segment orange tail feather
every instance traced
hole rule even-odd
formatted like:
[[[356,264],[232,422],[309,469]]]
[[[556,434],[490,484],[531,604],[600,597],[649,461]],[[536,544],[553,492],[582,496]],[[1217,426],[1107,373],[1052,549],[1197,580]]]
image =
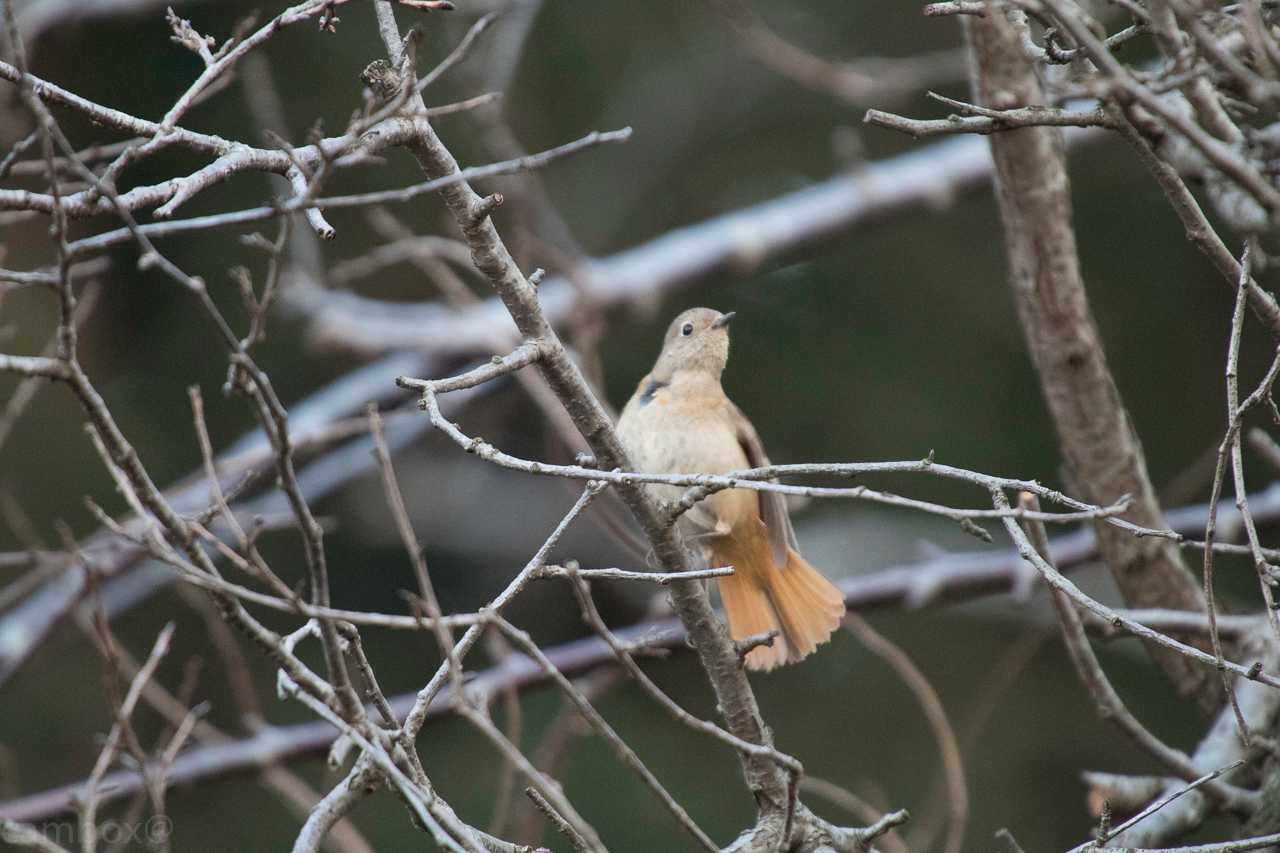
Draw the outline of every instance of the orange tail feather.
[[[736,572],[719,580],[719,586],[731,635],[736,640],[776,629],[781,632],[772,645],[757,647],[748,654],[745,663],[749,669],[768,670],[803,659],[828,640],[845,613],[843,597],[838,589],[795,551],[788,549],[786,567],[776,567],[760,522],[760,529],[743,537],[741,530],[711,539],[712,564],[718,566],[732,565]]]

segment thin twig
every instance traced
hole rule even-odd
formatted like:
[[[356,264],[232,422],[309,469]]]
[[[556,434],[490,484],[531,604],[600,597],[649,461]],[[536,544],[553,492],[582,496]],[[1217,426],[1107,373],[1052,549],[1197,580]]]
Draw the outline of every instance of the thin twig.
[[[1064,641],[1078,675],[1097,705],[1100,715],[1114,723],[1142,749],[1174,773],[1188,782],[1196,782],[1202,775],[1186,754],[1167,745],[1148,730],[1128,709],[1111,684],[1090,645],[1074,602],[1070,600],[1063,586],[1047,573],[1050,584],[1052,600],[1062,628]],[[1216,780],[1210,780],[1202,783],[1207,794],[1237,813],[1250,814],[1256,807],[1259,794]],[[1025,534],[1010,522],[1019,535],[1015,538],[1027,543],[1028,555],[1034,555],[1037,567],[1056,575],[1056,570],[1046,561],[1047,543],[1043,525],[1029,520],[1026,524],[1029,533]]]
[[[858,637],[859,641],[892,667],[914,695],[934,735],[940,755],[950,804],[947,836],[943,849],[947,853],[959,853],[963,845],[969,816],[969,794],[962,756],[955,733],[937,691],[905,652],[873,628],[870,623],[856,613],[846,612],[844,626]]]
[[[577,853],[595,853],[595,851],[575,828],[557,812],[553,806],[533,787],[525,788],[525,793],[536,807],[569,842]]]

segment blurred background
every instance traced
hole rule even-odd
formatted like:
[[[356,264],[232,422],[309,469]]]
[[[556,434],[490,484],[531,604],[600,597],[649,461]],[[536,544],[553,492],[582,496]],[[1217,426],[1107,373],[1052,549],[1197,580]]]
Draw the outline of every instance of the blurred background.
[[[804,51],[866,71],[868,91],[842,98],[806,86],[762,61],[738,11],[708,2],[460,2],[457,13],[399,17],[421,27],[420,70],[444,58],[482,12],[503,12],[460,65],[427,91],[430,105],[501,90],[497,103],[435,121],[463,166],[503,159],[502,144],[538,151],[598,130],[633,127],[632,140],[559,160],[529,179],[480,182],[485,189],[545,195],[562,224],[508,204],[495,217],[525,267],[571,273],[576,259],[608,256],[666,233],[928,145],[861,124],[868,106],[933,118],[946,113],[921,96],[925,88],[966,97],[959,24],[921,18],[917,3],[756,3],[757,22]],[[738,312],[725,388],[756,425],[774,462],[918,459],[932,451],[949,464],[1061,486],[1058,450],[1007,290],[1001,228],[987,185],[848,230],[814,250],[601,312],[583,304],[570,334],[612,404],[620,408],[655,357],[666,322],[680,309],[701,304]],[[1089,837],[1082,769],[1152,773],[1156,768],[1096,716],[1057,640],[1042,589],[1026,600],[1000,596],[968,604],[870,613],[871,622],[908,652],[938,691],[962,742],[971,805],[965,849],[994,849],[993,832],[1008,826],[1027,850],[1063,849]],[[1069,162],[1083,270],[1109,358],[1167,508],[1205,499],[1224,420],[1223,370],[1232,296],[1188,242],[1158,189],[1119,141],[1074,145]],[[255,426],[244,402],[221,396],[226,353],[192,299],[157,272],[138,273],[135,248],[116,249],[82,333],[82,359],[158,483],[170,484],[199,467],[186,387],[202,387],[215,448],[226,448]],[[925,827],[942,818],[938,749],[915,700],[894,672],[847,634],[801,665],[752,679],[777,741],[814,775],[844,785],[881,809],[908,808]],[[436,436],[410,435],[395,462],[445,610],[476,608],[503,587],[574,500],[570,487],[493,469]],[[159,3],[18,4],[35,73],[83,96],[140,116],[158,119],[199,70],[198,59],[171,40]],[[0,706],[0,798],[8,799],[85,777],[112,718],[100,691],[102,663],[84,633],[66,624],[4,686]],[[0,552],[57,542],[56,521],[85,536],[97,527],[82,498],[125,509],[85,438],[76,403],[60,389],[43,390],[0,448]],[[383,53],[368,6],[350,4],[333,35],[305,23],[279,33],[263,53],[283,109],[281,133],[300,145],[314,125],[336,134],[361,102],[360,69]],[[755,815],[732,753],[673,724],[635,688],[621,682],[603,694],[599,707],[707,831],[724,844]],[[400,613],[413,579],[373,471],[326,490],[315,508],[325,519],[335,606]],[[810,503],[794,513],[806,556],[834,578],[868,573],[944,551],[988,548],[944,520],[847,502]],[[573,740],[562,766],[566,792],[615,850],[686,849],[681,829],[595,739]],[[174,849],[283,849],[297,832],[298,817],[243,775],[173,791]],[[205,660],[194,696],[211,701],[210,721],[243,732],[224,671],[189,600],[163,588],[118,617],[118,638],[140,656],[167,619],[179,626],[159,679],[179,683],[189,658]],[[289,405],[380,357],[316,332],[304,300],[282,299],[258,356]],[[492,811],[500,761],[466,724],[444,718],[426,727],[420,745],[431,776],[464,818],[483,827]],[[1136,714],[1172,744],[1191,749],[1203,724],[1133,643],[1103,645],[1103,662]],[[515,455],[563,461],[572,456],[525,393],[511,383],[471,400],[452,417]],[[166,240],[161,247],[185,270],[202,276],[234,317],[239,297],[227,267],[244,262],[259,276],[266,263],[228,230]],[[367,630],[365,642],[387,694],[419,689],[439,662],[431,639]],[[329,212],[337,240],[291,242],[316,276],[385,242],[386,232],[360,208]],[[548,645],[587,634],[566,587],[545,582],[513,604],[512,618]],[[262,145],[262,123],[247,104],[255,78],[246,73],[184,120],[187,127]],[[56,306],[47,292],[7,293],[0,304],[4,352],[38,353],[53,330]],[[379,796],[356,812],[355,823],[378,850],[428,845],[392,797]],[[414,265],[399,262],[341,286],[371,299],[416,303],[439,296]],[[696,714],[715,715],[705,677],[689,653],[647,665],[660,684]],[[555,554],[591,566],[638,564],[592,513]],[[384,164],[340,172],[325,187],[332,194],[401,186],[421,179],[409,154],[391,149]],[[51,262],[45,219],[0,223],[4,267],[26,269]],[[258,205],[282,188],[250,173],[200,195],[182,210],[188,216]],[[176,11],[221,40],[260,3],[181,2]],[[632,624],[661,603],[647,589],[596,584],[611,625]],[[540,688],[522,694],[523,744],[532,750],[560,710],[559,696]],[[922,478],[888,478],[876,484],[925,498],[981,507],[984,495]],[[439,200],[426,196],[391,211],[416,234],[454,234]],[[246,648],[267,720],[280,724],[310,719],[297,705],[274,701],[269,662]],[[284,531],[263,540],[268,560],[289,581],[305,574],[297,538]],[[129,187],[192,170],[201,160],[173,151],[131,170]],[[12,86],[0,87],[0,143],[7,147],[28,131]],[[1239,609],[1255,609],[1253,580],[1227,560],[1218,582]],[[1269,355],[1264,334],[1246,330],[1241,373],[1250,388]],[[317,755],[293,766],[322,790],[338,779]],[[118,139],[60,112],[76,145]],[[1080,584],[1106,602],[1118,601],[1102,571],[1086,569]],[[828,817],[854,823],[838,806],[808,794],[805,801]],[[479,277],[459,268],[458,278],[481,299],[489,295]],[[383,395],[397,370],[362,378]],[[365,444],[334,464],[368,466]],[[464,368],[471,356],[435,363],[441,374]],[[874,62],[936,53],[911,64]],[[17,384],[0,377],[1,401]]]

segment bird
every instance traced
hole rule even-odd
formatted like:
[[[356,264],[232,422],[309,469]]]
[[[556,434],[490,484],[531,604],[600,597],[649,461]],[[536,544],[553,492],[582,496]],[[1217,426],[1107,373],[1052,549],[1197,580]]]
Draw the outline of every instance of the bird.
[[[717,579],[731,637],[737,641],[776,630],[772,644],[753,647],[743,661],[748,669],[767,671],[805,658],[830,638],[846,613],[841,591],[800,555],[784,497],[780,492],[733,488],[714,492],[684,513],[678,523],[682,537],[699,549],[710,567],[733,567],[733,574]],[[729,355],[728,327],[736,312],[723,313],[709,308],[691,308],[679,314],[669,326],[653,369],[641,380],[618,420],[617,435],[635,474],[718,474],[770,465],[756,429],[724,391],[721,380]],[[648,484],[649,495],[661,503],[678,501],[686,489],[670,484]]]

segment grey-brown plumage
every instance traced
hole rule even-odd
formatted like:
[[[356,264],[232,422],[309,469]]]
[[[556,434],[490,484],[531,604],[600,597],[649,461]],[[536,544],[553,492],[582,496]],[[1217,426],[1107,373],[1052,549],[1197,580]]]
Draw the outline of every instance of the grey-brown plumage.
[[[735,573],[719,582],[732,637],[738,639],[776,629],[782,632],[771,647],[756,647],[746,659],[752,669],[768,669],[803,658],[828,639],[845,612],[840,592],[800,556],[782,494],[733,488],[712,494],[680,518],[682,535],[703,549],[712,566],[733,565]],[[733,317],[704,307],[685,311],[670,324],[654,368],[640,383],[619,419],[618,434],[636,471],[651,473],[722,473],[770,464],[754,427],[724,393],[720,379],[729,355],[728,323]],[[666,501],[679,500],[684,488],[654,483],[649,487],[656,498]]]

